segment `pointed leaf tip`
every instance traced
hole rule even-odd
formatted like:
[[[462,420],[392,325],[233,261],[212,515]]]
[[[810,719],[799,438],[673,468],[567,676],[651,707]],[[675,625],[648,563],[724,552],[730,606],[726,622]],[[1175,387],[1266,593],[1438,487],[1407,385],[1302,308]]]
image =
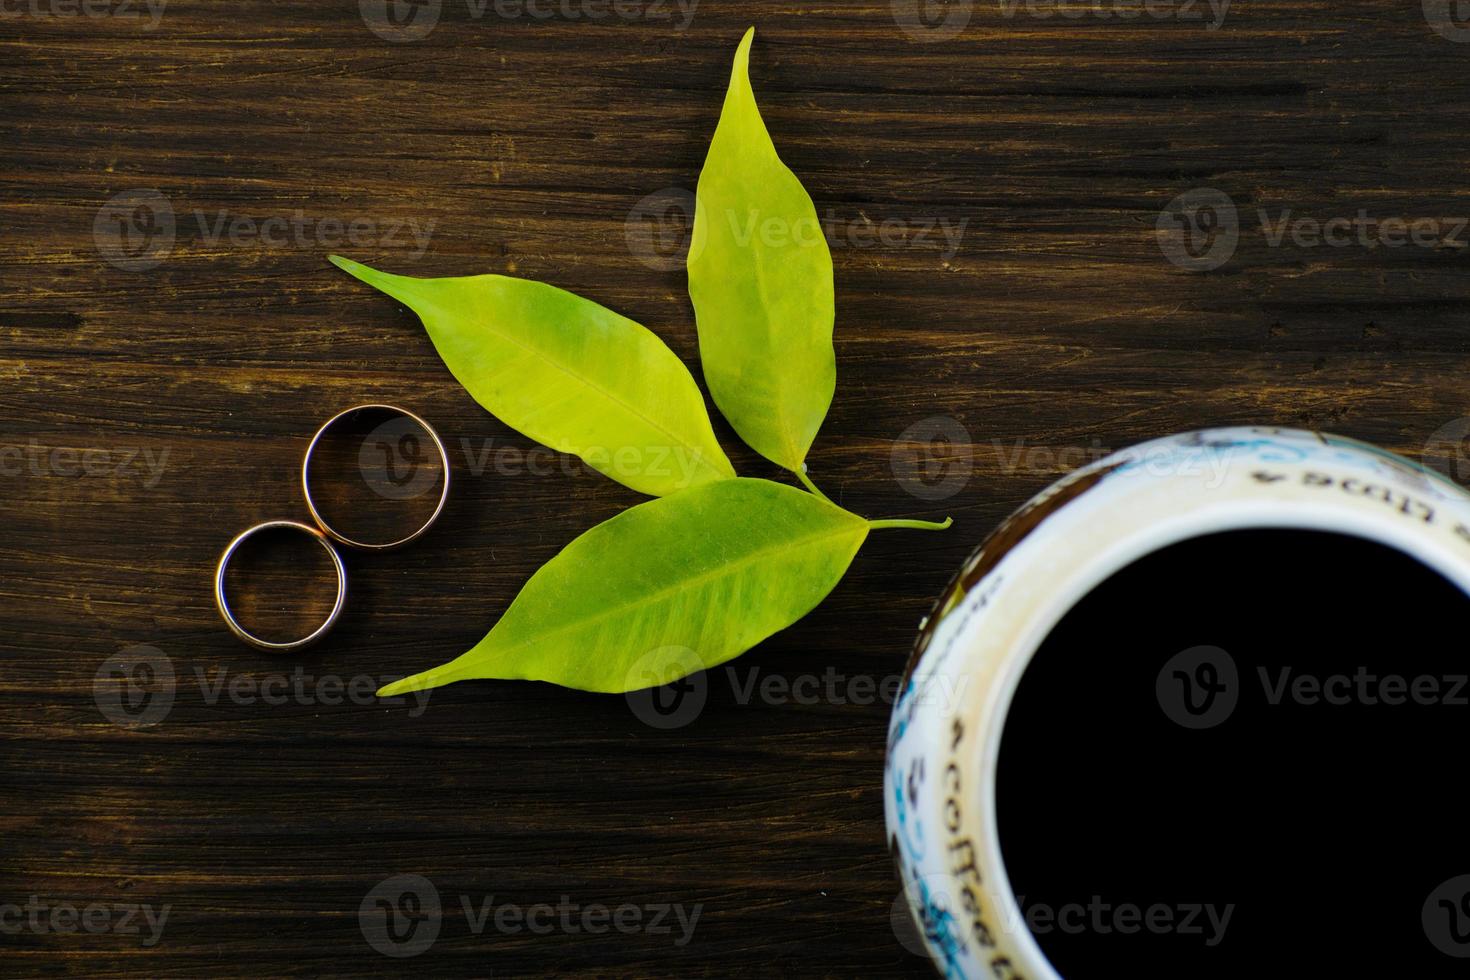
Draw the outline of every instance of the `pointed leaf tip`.
[[[327,259],[334,265],[340,269],[354,275],[358,275],[359,271],[367,268],[359,263],[340,255],[334,254],[330,254]]]
[[[735,477],[735,471],[716,438],[699,388],[680,358],[645,327],[598,304],[548,284],[498,275],[430,279],[390,274],[335,255],[332,263],[416,312],[451,373],[480,404],[509,425],[554,450],[580,456],[589,466],[639,492],[660,497],[690,487]]]
[[[389,698],[431,689],[462,678],[454,660],[445,665],[405,677],[385,685],[376,692],[378,698]]]

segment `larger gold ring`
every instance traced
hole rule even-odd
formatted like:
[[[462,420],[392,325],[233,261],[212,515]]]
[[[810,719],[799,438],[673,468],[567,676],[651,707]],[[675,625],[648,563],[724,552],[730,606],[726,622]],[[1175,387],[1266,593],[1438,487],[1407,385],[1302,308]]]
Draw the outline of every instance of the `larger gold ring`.
[[[217,565],[214,587],[217,608],[232,633],[247,644],[268,652],[283,653],[298,650],[312,645],[328,633],[336,623],[345,605],[347,590],[347,577],[342,559],[325,535],[313,527],[300,522],[280,520],[261,523],[239,534],[226,548]],[[225,576],[230,563],[240,546],[247,540],[259,532],[281,529],[303,532],[321,544],[332,560],[337,582],[337,590],[333,608],[323,623],[307,636],[298,640],[283,642],[268,641],[249,632],[237,621],[230,607],[225,589]]]
[[[308,509],[315,522],[329,538],[349,547],[366,551],[386,551],[402,547],[419,538],[429,530],[443,512],[450,493],[451,471],[449,456],[438,434],[424,419],[412,412],[397,406],[373,403],[355,406],[340,413],[324,423],[311,440],[302,462],[302,487]],[[411,421],[428,435],[440,458],[443,473],[442,488],[435,509],[424,524],[411,534],[398,540],[385,543],[366,542],[352,539],[331,526],[320,513],[313,499],[310,480],[310,467],[315,452],[323,436],[335,425],[347,417],[368,410],[380,410],[401,416]]]

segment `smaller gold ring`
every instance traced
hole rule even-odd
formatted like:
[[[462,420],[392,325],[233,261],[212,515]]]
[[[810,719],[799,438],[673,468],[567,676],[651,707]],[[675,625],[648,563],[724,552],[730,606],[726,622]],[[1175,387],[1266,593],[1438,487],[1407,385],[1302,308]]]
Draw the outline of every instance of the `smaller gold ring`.
[[[280,520],[265,522],[247,529],[231,541],[220,558],[215,575],[215,599],[218,610],[232,633],[247,644],[265,651],[283,653],[302,649],[315,643],[328,633],[336,623],[345,606],[347,590],[347,577],[342,559],[325,535],[315,528],[300,522]],[[247,631],[236,619],[230,607],[225,590],[225,576],[230,563],[240,546],[247,540],[259,532],[281,529],[303,532],[321,544],[332,560],[337,582],[336,598],[332,609],[325,621],[310,634],[302,639],[284,642],[267,641]]]
[[[412,412],[397,406],[373,403],[355,406],[340,413],[323,424],[313,437],[306,451],[302,465],[302,487],[308,509],[315,522],[326,535],[335,541],[352,548],[367,551],[387,551],[402,547],[419,538],[431,528],[444,510],[450,493],[451,469],[448,453],[437,432],[423,418]],[[442,489],[434,511],[423,525],[406,537],[387,543],[372,543],[352,539],[330,526],[317,508],[311,492],[309,471],[314,454],[323,436],[336,424],[347,417],[366,410],[381,410],[407,418],[423,430],[433,443],[441,461],[443,470]]]

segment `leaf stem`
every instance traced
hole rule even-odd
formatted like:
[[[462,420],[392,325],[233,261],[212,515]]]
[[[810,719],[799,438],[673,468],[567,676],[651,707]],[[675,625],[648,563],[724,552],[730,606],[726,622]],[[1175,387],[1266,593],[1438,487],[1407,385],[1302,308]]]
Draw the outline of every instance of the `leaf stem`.
[[[953,519],[951,516],[941,523],[915,520],[889,520],[869,521],[870,530],[904,529],[930,531],[941,531],[949,529],[953,524]]]
[[[818,488],[809,477],[806,472],[805,464],[803,464],[801,470],[795,471],[798,478],[801,482],[812,494],[829,503],[832,503],[829,497]]]

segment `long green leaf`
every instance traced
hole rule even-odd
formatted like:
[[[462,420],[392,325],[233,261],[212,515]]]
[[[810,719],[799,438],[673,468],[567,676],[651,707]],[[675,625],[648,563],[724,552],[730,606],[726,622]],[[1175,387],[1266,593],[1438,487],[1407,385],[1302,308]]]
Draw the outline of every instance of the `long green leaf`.
[[[796,177],[779,159],[756,103],[749,76],[749,54],[754,35],[753,27],[739,46],[722,114],[698,185],[696,216],[688,263],[689,289],[696,315],[704,374],[715,402],[742,438],[763,456],[794,472],[802,472],[806,455],[826,415],[834,393],[836,368],[832,339],[835,312],[833,268],[829,249],[812,200]]]
[[[448,664],[389,685],[378,693],[389,696],[475,678],[538,680],[589,692],[618,693],[655,686],[730,660],[811,611],[839,581],[868,534],[868,522],[809,493],[764,480],[738,479],[711,484],[637,506],[583,534],[532,577],[494,629],[475,648]]]
[[[683,362],[655,335],[637,323],[595,303],[543,283],[495,275],[455,278],[423,279],[387,274],[335,255],[331,262],[410,307],[420,316],[438,352],[455,377],[479,403],[511,427],[556,450],[577,455],[598,471],[636,490],[655,496],[734,477],[734,470],[715,438],[701,393]]]

